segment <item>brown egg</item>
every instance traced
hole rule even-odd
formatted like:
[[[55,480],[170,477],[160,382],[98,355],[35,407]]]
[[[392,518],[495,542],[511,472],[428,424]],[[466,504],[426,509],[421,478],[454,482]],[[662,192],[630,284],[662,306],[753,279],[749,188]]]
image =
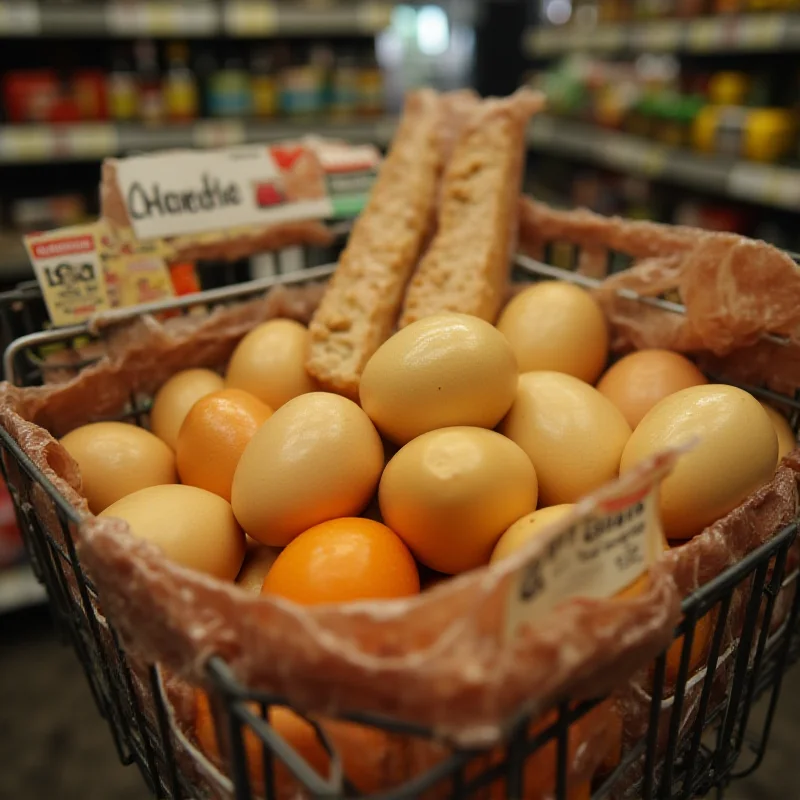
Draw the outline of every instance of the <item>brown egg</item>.
[[[474,427],[451,427],[429,432],[414,439],[402,448],[387,465],[380,482],[379,499],[384,522],[402,538],[417,558],[428,567],[443,573],[455,574],[486,564],[498,539],[510,524],[536,507],[537,495],[536,474],[530,460],[519,446],[496,432]]]
[[[687,358],[675,352],[657,349],[647,349],[632,353],[622,358],[608,369],[597,384],[598,391],[609,399],[622,413],[633,430],[649,410],[665,397],[683,389],[709,383],[701,371]]]
[[[174,454],[167,444],[148,431],[130,424],[119,422],[100,422],[86,425],[72,431],[61,439],[61,443],[78,464],[81,475],[83,493],[93,514],[98,514],[111,504],[131,493],[150,486],[175,483],[177,479]]]
[[[384,453],[379,434],[365,413],[354,402],[338,395],[322,392],[314,392],[293,398],[276,411],[258,430],[246,446],[235,471],[231,493],[233,509],[239,522],[249,535],[266,545],[283,547],[304,531],[324,521],[340,517],[357,516],[368,504],[377,486],[384,463]]]
[[[608,332],[605,317],[599,304],[587,291],[571,283],[559,281],[542,281],[519,293],[507,304],[497,323],[497,328],[508,340],[515,354],[520,372],[547,370],[565,373],[593,384],[606,364],[608,356]]]
[[[317,390],[316,382],[306,373],[305,365],[308,337],[307,328],[298,322],[288,319],[273,319],[258,325],[243,338],[234,351],[229,363],[225,380],[227,386],[244,390],[254,395],[275,410],[294,397]]]
[[[680,457],[672,471],[664,480],[660,488],[659,503],[663,529],[667,540],[681,540],[691,538],[735,508],[750,494],[772,477],[777,462],[778,444],[773,424],[761,405],[747,392],[732,386],[710,384],[685,389],[668,396],[651,409],[630,437],[621,458],[620,472],[624,473],[646,458],[666,448],[695,442],[694,448]]]
[[[759,401],[771,420],[778,439],[778,463],[790,452],[797,447],[796,439],[793,431],[788,421],[781,413],[771,406],[762,401]]]
[[[200,488],[181,485],[165,485],[146,488],[125,497],[108,507],[100,516],[127,520],[134,535],[160,546],[167,558],[182,565],[225,580],[233,581],[239,572],[245,553],[245,536],[234,517],[230,504],[219,496]]]
[[[631,432],[621,412],[593,387],[578,378],[557,372],[541,371],[520,375],[516,399],[500,430],[520,446],[529,456],[535,468],[539,484],[539,502],[543,506],[576,502],[586,494],[617,476],[621,454]]]
[[[499,561],[523,547],[542,530],[568,515],[575,508],[575,504],[560,504],[539,509],[519,519],[506,530],[497,542],[490,559],[492,563]]]
[[[408,325],[385,342],[368,361],[360,382],[360,403],[382,434],[395,443],[404,444],[420,434],[440,428],[454,426],[495,427],[508,410],[514,398],[517,376],[516,361],[507,340],[488,322],[470,315],[453,313],[430,316]]]
[[[189,369],[177,373],[164,383],[155,396],[150,415],[151,431],[174,450],[176,446],[177,436],[184,419],[196,401],[205,396],[224,388],[224,382],[221,376],[209,369]]]

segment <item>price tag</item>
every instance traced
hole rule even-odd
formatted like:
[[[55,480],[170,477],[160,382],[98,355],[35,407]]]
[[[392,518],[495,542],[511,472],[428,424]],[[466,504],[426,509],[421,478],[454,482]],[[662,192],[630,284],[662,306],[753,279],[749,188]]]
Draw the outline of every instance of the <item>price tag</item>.
[[[665,51],[672,51],[677,49],[681,42],[682,29],[679,22],[668,20],[651,23],[639,29],[640,44],[643,49],[649,49]]]
[[[107,310],[109,306],[99,249],[98,225],[87,225],[62,229],[42,234],[32,234],[25,237],[25,243],[52,322],[56,327],[83,322],[99,312]]]
[[[22,126],[18,127],[6,127],[0,130],[0,160],[9,163],[15,163],[36,162],[49,160],[56,154],[55,137],[54,130],[47,126]]]
[[[731,169],[728,180],[728,192],[733,196],[791,210],[800,210],[800,171],[740,162]]]
[[[357,21],[359,29],[366,33],[371,34],[379,33],[388,27],[391,23],[393,8],[393,4],[382,2],[362,2],[357,9]]]
[[[770,14],[755,14],[743,18],[739,21],[738,36],[738,42],[743,49],[758,50],[769,50],[779,45],[782,40],[786,18],[780,15]]]
[[[253,2],[246,0],[232,0],[224,6],[224,27],[226,32],[232,35],[248,37],[275,34],[279,28],[278,10],[275,4],[271,2]]]
[[[213,148],[230,146],[240,144],[245,141],[244,123],[236,121],[221,121],[219,122],[204,122],[198,123],[194,126],[192,139],[194,147],[205,148]]]
[[[593,44],[594,49],[601,51],[617,51],[623,48],[625,41],[625,34],[622,26],[608,24],[597,28],[594,35]]]
[[[687,43],[690,50],[697,52],[708,52],[716,50],[722,42],[722,27],[720,22],[713,18],[711,19],[696,19],[690,23],[688,31]]]
[[[634,473],[630,473],[581,502],[570,516],[542,531],[531,544],[529,554],[513,576],[507,604],[506,637],[513,639],[523,626],[572,597],[597,598],[611,597],[638,580],[663,552],[664,540],[658,512],[658,499],[660,483],[683,450],[673,450],[657,455]]]
[[[119,149],[117,128],[113,125],[107,124],[87,124],[83,125],[71,125],[61,129],[57,129],[58,139],[56,150],[69,157],[76,158],[102,158],[117,153]]]
[[[124,0],[109,3],[106,7],[106,25],[109,33],[119,36],[126,36],[147,34],[147,14],[145,5],[141,2],[124,2]]]
[[[32,0],[6,0],[0,3],[0,34],[12,36],[19,36],[37,34],[41,31],[41,23],[39,5]]]

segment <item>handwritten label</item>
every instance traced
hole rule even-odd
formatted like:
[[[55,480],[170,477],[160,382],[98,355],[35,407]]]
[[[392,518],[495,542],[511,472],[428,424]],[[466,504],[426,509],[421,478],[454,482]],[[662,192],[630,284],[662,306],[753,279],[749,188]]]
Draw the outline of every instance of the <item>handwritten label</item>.
[[[518,569],[512,577],[507,607],[506,636],[513,639],[522,627],[571,597],[600,598],[613,596],[638,579],[663,552],[663,535],[658,512],[658,494],[660,482],[679,454],[675,451],[657,457],[656,463],[632,478],[623,479],[604,490],[592,501],[580,503],[571,521],[565,520],[565,527],[554,526],[552,535],[541,540],[538,548]]]
[[[380,155],[374,147],[337,144],[309,137],[306,143],[242,146],[220,150],[167,152],[124,159],[117,162],[117,179],[136,237],[145,240],[220,230],[240,226],[278,223],[292,220],[328,218],[353,215],[362,208],[376,173]]]
[[[25,243],[52,322],[57,326],[71,325],[84,321],[93,315],[110,307],[100,258],[98,232],[95,226],[76,226],[42,234],[32,234],[25,237]]]

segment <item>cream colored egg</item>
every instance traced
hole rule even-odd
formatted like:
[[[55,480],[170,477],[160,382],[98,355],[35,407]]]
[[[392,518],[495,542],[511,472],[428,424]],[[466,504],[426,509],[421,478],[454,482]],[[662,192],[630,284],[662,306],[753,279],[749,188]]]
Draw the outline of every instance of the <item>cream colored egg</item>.
[[[243,563],[235,581],[240,587],[253,594],[260,595],[264,579],[274,563],[281,551],[279,548],[263,545],[248,536],[245,541],[247,545]]]
[[[515,401],[501,428],[503,433],[518,444],[531,457],[539,482],[540,505],[546,506],[573,502],[617,476],[622,452],[631,432],[621,412],[592,386],[577,378],[561,373],[544,371],[526,373],[520,376]]]
[[[131,424],[116,422],[99,422],[89,424],[73,430],[61,439],[61,443],[78,464],[80,470],[83,494],[87,499],[91,513],[98,514],[117,500],[146,487],[174,483],[177,479],[174,454],[167,444],[152,433]]]
[[[296,397],[282,406],[264,423],[245,448],[234,475],[232,490],[232,505],[238,521],[249,535],[263,544],[283,547],[302,532],[321,522],[334,518],[358,515],[368,503],[377,486],[384,463],[383,447],[378,433],[366,414],[352,401],[334,394],[315,392]]]
[[[232,582],[240,571],[245,552],[245,535],[235,520],[230,504],[219,496],[200,488],[181,485],[166,485],[146,488],[127,496],[108,507],[100,516],[118,518],[127,521],[135,535],[160,547],[168,559],[184,566]]]
[[[786,417],[774,408],[763,401],[759,401],[771,420],[777,436],[778,442],[778,463],[790,452],[797,447],[796,439],[793,431]]]
[[[300,323],[289,319],[273,319],[257,326],[242,339],[232,354],[226,375],[226,386],[242,389],[256,396],[273,409],[277,409],[290,399],[317,389],[316,384],[306,371],[305,366],[308,343],[308,329]]]
[[[408,443],[391,459],[382,476],[379,491],[379,500],[384,522],[401,537],[419,560],[428,567],[447,574],[455,574],[486,564],[498,539],[512,522],[535,509],[537,500],[537,478],[531,461],[517,445],[496,432],[474,427],[452,427],[425,433]]]
[[[548,370],[566,373],[593,384],[604,368],[608,358],[609,339],[605,316],[597,301],[585,290],[571,283],[559,281],[542,281],[520,292],[506,305],[497,323],[498,330],[504,334],[512,346],[521,372]]]
[[[625,448],[621,462],[621,471],[625,472],[647,457],[670,446],[678,446],[696,439],[696,446],[678,460],[671,474],[664,479],[660,492],[660,510],[666,539],[682,540],[692,537],[739,505],[748,495],[772,477],[777,462],[778,444],[773,424],[761,405],[747,392],[731,386],[712,384],[684,389],[660,401],[640,422]]]
[[[492,553],[490,561],[493,563],[503,559],[524,546],[542,530],[566,516],[575,508],[575,504],[561,504],[538,509],[516,521],[505,531],[498,541]]]
[[[443,427],[463,425],[494,428],[508,410],[513,400],[516,385],[517,369],[513,353],[506,339],[488,322],[473,316],[461,314],[442,314],[424,318],[405,327],[384,343],[369,360],[362,374],[360,385],[360,401],[363,408],[381,432],[395,443],[404,444],[420,434]]]
[[[150,415],[150,426],[153,433],[165,442],[174,450],[176,446],[178,432],[186,416],[196,401],[207,395],[225,388],[222,376],[208,369],[189,369],[174,374],[156,393]]]

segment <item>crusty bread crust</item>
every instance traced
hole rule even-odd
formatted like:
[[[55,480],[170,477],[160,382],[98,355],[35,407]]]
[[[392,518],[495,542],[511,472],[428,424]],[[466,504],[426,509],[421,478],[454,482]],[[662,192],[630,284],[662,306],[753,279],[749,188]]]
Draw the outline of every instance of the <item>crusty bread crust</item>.
[[[473,314],[494,323],[506,294],[510,261],[516,245],[519,196],[526,124],[530,116],[544,106],[544,98],[538,93],[523,88],[508,98],[485,100],[473,110],[457,142],[444,174],[436,235],[409,284],[400,321],[401,327],[428,315],[449,311]]]
[[[436,92],[426,89],[408,94],[399,127],[388,155],[383,163],[364,210],[354,226],[325,295],[310,324],[310,342],[307,369],[323,388],[357,400],[360,376],[369,358],[389,336],[396,322],[407,283],[425,245],[435,219],[437,188],[442,169],[442,149],[439,143],[439,129],[442,116],[441,98]]]

